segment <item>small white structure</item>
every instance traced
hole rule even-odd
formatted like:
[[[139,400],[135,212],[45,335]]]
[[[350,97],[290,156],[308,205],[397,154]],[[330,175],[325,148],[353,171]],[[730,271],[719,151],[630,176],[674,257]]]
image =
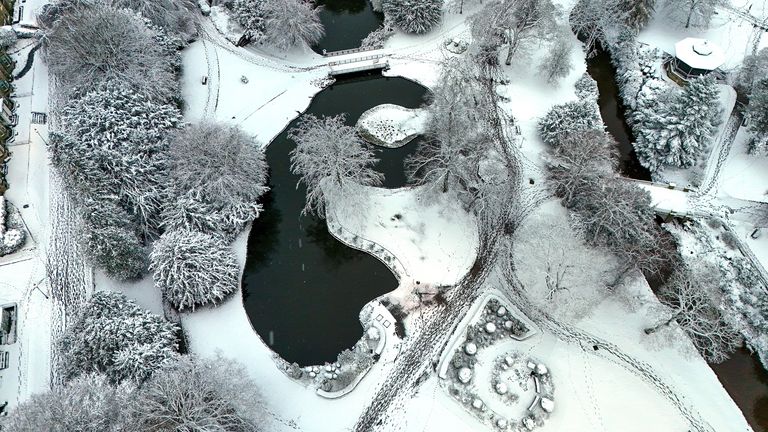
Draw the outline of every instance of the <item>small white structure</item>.
[[[472,374],[473,376],[472,370],[466,367],[464,367],[459,370],[458,375],[459,381],[464,384],[467,384],[472,378]]]
[[[695,38],[685,38],[675,44],[675,58],[669,63],[669,72],[684,80],[686,80],[711,73],[724,64],[725,60],[725,56],[723,50],[718,46],[712,42],[705,39]]]

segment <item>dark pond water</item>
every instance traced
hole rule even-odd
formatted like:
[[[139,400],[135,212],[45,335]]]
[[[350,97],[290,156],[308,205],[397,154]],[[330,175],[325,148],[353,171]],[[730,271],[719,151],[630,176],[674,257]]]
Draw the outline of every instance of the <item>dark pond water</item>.
[[[745,417],[755,432],[768,432],[768,374],[762,366],[756,356],[751,354],[745,347],[733,354],[729,360],[720,364],[711,366],[726,390],[742,411]]]
[[[284,131],[270,143],[266,151],[267,160],[270,167],[270,193],[263,199],[265,211],[254,223],[249,239],[243,285],[245,309],[255,330],[284,359],[304,365],[312,365],[334,360],[339,352],[352,346],[363,334],[357,315],[367,302],[395,288],[398,283],[388,268],[368,254],[351,249],[328,234],[325,221],[312,217],[299,217],[305,201],[305,187],[295,188],[299,179],[290,172],[289,153],[295,146]],[[382,103],[393,103],[412,108],[422,106],[427,89],[408,80],[370,75],[358,75],[342,79],[316,96],[306,112],[319,116],[346,113],[347,124],[353,125],[364,111]],[[404,186],[403,159],[415,149],[417,140],[399,149],[377,151],[381,160],[376,168],[386,176],[385,186],[390,188]],[[293,121],[286,130],[294,126]]]
[[[616,71],[611,63],[608,51],[600,50],[598,54],[587,60],[587,70],[591,77],[597,81],[599,93],[598,102],[602,118],[608,131],[619,144],[619,150],[621,159],[619,169],[622,175],[635,179],[646,180],[651,180],[650,172],[638,162],[632,143],[632,133],[625,120],[625,110],[619,97],[617,84],[615,78]]]
[[[373,11],[369,0],[319,0],[315,3],[321,6],[320,18],[325,28],[326,33],[324,38],[316,45],[315,50],[319,52],[325,50],[329,52],[359,47],[362,40],[370,33],[378,28],[383,23],[383,14]]]

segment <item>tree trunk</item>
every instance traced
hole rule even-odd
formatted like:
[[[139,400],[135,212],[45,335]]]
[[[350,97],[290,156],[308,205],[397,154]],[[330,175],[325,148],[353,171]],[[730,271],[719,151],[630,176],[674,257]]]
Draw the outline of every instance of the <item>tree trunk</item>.
[[[443,183],[442,187],[442,191],[443,193],[447,193],[448,191],[449,181],[449,177],[450,175],[447,171],[444,175]]]
[[[689,10],[685,26],[686,29],[690,27],[691,19],[692,19],[692,15],[694,11],[695,7],[693,5]]]
[[[519,42],[517,35],[517,33],[515,33],[513,38],[511,38],[509,46],[508,53],[506,58],[505,63],[507,66],[511,65],[512,58],[516,52],[517,50],[517,46]]]
[[[679,313],[675,313],[677,314],[672,315],[667,321],[660,323],[652,327],[644,329],[644,334],[648,335],[652,334],[658,331],[662,328],[664,327],[668,327],[672,322],[676,320],[679,315]]]

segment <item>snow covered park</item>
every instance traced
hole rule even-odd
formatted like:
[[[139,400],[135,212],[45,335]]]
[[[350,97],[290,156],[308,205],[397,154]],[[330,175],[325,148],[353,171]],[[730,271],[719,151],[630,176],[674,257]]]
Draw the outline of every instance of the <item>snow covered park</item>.
[[[72,430],[373,431],[649,431],[743,432],[768,430],[759,402],[765,382],[751,383],[737,398],[719,375],[735,350],[768,365],[768,194],[768,49],[768,1],[578,0],[364,0],[352,1],[234,0],[220,4],[189,0],[112,0],[101,3],[29,0],[16,4],[0,44],[15,63],[9,120],[7,190],[0,198],[0,427],[10,431]],[[619,172],[619,140],[632,148],[620,149],[649,175],[631,179]],[[597,51],[609,55],[611,71],[598,77],[590,65]],[[605,112],[614,112],[625,131],[606,126]],[[682,54],[684,40],[702,59]]]

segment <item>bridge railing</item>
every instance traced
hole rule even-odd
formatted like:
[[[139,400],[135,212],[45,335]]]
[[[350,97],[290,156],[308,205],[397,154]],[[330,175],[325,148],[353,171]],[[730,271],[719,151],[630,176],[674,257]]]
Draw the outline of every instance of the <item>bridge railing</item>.
[[[325,57],[331,57],[343,55],[376,50],[379,48],[369,47],[365,48],[361,47],[360,48],[356,48],[343,50],[335,51],[328,52],[324,50],[322,54]]]
[[[362,57],[358,57],[342,60],[329,62],[327,66],[335,66],[354,63],[371,60],[378,59],[385,57],[387,57],[383,54],[377,54]]]

